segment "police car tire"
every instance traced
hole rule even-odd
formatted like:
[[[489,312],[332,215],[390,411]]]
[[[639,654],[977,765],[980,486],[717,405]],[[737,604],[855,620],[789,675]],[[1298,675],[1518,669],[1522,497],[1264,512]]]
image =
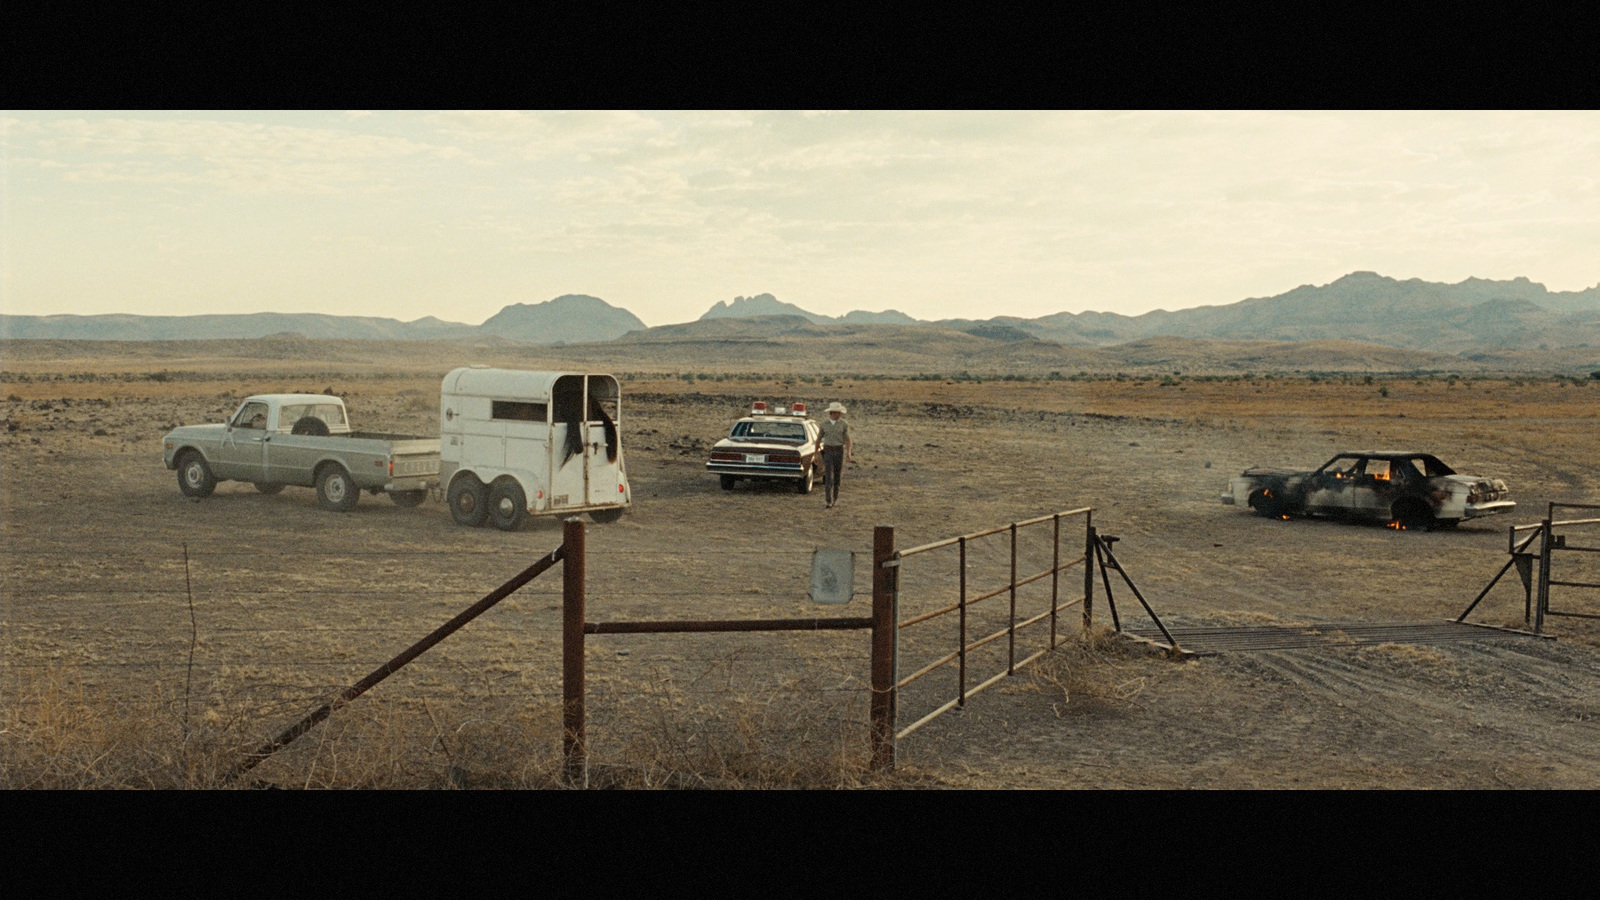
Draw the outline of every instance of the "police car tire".
[[[813,488],[815,476],[814,471],[814,467],[807,467],[804,472],[801,479],[797,483],[797,492],[801,494],[810,494]]]
[[[721,490],[727,491],[732,490],[736,480],[734,476],[730,475],[719,475]]]

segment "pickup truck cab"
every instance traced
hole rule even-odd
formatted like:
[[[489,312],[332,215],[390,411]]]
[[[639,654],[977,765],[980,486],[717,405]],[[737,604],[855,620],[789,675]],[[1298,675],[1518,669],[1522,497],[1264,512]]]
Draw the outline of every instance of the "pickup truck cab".
[[[440,439],[400,434],[352,431],[342,398],[316,394],[270,394],[247,397],[226,423],[179,427],[164,437],[164,465],[176,471],[180,491],[191,498],[207,498],[221,481],[248,481],[264,494],[276,494],[288,486],[315,487],[320,505],[327,509],[345,511],[355,508],[361,491],[387,494],[402,507],[417,507],[439,483]]]

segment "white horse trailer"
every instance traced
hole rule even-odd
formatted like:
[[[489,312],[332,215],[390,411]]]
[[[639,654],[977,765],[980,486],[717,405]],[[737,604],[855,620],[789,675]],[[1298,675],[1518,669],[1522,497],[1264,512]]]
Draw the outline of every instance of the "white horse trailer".
[[[453,518],[462,525],[477,526],[488,523],[507,531],[517,529],[528,515],[588,512],[596,522],[616,521],[631,501],[620,437],[620,387],[610,374],[507,370],[472,367],[454,369],[444,378],[441,393],[441,480]]]

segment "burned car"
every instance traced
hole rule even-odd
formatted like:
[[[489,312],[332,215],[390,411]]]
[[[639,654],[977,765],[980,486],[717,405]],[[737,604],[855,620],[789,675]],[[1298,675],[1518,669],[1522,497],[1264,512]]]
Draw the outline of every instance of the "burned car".
[[[780,406],[769,412],[765,401],[756,401],[752,406],[751,415],[740,419],[733,425],[728,436],[714,444],[707,466],[708,472],[718,474],[722,490],[731,490],[738,479],[792,482],[799,493],[806,494],[811,491],[821,464],[820,426],[807,416],[805,404],[797,402],[787,411]]]
[[[1416,530],[1454,526],[1464,519],[1514,511],[1515,505],[1504,480],[1461,475],[1431,454],[1391,451],[1342,452],[1313,472],[1254,466],[1231,480],[1220,500],[1227,505],[1248,504],[1260,516],[1285,519],[1298,514],[1381,521],[1399,529]]]

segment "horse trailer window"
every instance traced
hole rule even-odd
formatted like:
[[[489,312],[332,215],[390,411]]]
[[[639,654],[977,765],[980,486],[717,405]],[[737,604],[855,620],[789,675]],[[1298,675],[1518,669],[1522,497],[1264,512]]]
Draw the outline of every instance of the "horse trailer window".
[[[499,420],[522,421],[543,423],[547,421],[547,404],[517,401],[492,401],[491,412],[491,418]]]

